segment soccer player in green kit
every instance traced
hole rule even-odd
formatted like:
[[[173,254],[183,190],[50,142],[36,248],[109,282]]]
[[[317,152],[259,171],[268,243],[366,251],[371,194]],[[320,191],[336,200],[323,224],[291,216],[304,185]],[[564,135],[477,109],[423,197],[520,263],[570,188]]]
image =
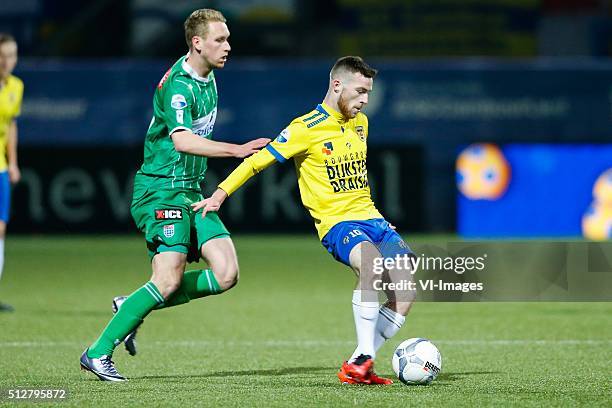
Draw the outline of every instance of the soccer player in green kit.
[[[238,266],[236,253],[228,231],[215,213],[207,214],[204,219],[189,206],[202,199],[200,184],[204,178],[208,157],[246,157],[256,152],[268,143],[270,139],[259,139],[240,145],[217,142],[211,140],[217,112],[217,91],[213,69],[223,69],[230,50],[228,39],[230,34],[224,16],[216,10],[202,9],[193,12],[185,22],[185,34],[189,52],[172,66],[161,79],[154,96],[154,114],[146,136],[144,152],[144,163],[135,178],[131,212],[138,228],[144,232],[152,266],[151,280],[123,300],[116,313],[96,341],[84,351],[80,359],[82,369],[90,371],[104,381],[126,381],[125,377],[118,373],[111,358],[115,347],[136,329],[152,310],[184,304],[193,299],[221,293],[236,285],[238,275]],[[211,269],[185,271],[186,262],[198,261],[201,255]]]

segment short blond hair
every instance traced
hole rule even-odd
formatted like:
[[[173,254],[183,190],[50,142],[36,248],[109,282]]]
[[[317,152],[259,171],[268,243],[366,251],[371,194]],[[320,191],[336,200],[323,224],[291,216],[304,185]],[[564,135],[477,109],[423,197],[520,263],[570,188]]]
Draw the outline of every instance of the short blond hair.
[[[185,21],[184,25],[185,37],[188,46],[191,50],[192,46],[191,40],[194,36],[198,36],[205,38],[208,32],[208,23],[215,21],[226,23],[226,19],[221,12],[213,9],[198,9],[191,13],[189,17]]]

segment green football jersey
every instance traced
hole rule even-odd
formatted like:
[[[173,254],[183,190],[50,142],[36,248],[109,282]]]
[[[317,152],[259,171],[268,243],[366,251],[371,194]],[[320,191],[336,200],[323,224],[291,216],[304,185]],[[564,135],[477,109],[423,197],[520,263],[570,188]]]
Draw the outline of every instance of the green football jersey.
[[[211,139],[216,118],[218,97],[214,74],[212,70],[206,78],[198,75],[186,62],[186,57],[182,57],[167,71],[159,83],[155,92],[153,104],[153,117],[147,132],[144,147],[144,162],[138,172],[137,181],[151,184],[160,189],[183,189],[200,191],[200,184],[204,178],[207,166],[207,158],[190,154],[177,152],[170,136],[173,132],[180,130],[188,130],[201,137]]]

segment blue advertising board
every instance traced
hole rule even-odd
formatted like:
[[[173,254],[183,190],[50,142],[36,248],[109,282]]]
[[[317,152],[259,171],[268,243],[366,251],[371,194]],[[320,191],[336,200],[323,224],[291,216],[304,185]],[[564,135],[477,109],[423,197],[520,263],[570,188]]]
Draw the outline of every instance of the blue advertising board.
[[[428,231],[452,231],[460,224],[455,207],[454,164],[458,148],[472,142],[515,143],[606,143],[611,139],[612,119],[612,60],[537,60],[513,62],[470,59],[453,61],[371,60],[371,64],[379,70],[366,112],[370,120],[369,145],[385,148],[421,146],[424,195],[413,198],[420,201],[424,212],[419,224]],[[16,74],[26,82],[23,114],[19,121],[20,146],[36,148],[55,147],[78,148],[106,147],[114,149],[141,148],[152,114],[152,97],[158,82],[173,61],[150,60],[60,61],[38,60],[20,60]],[[311,110],[324,97],[328,84],[328,72],[335,59],[321,60],[231,59],[225,69],[215,72],[220,98],[214,138],[223,141],[242,142],[259,137],[274,137],[295,117]],[[405,189],[419,177],[404,173],[401,179]]]
[[[496,237],[577,237],[583,234],[581,226],[582,220],[594,200],[594,186],[599,177],[608,169],[612,168],[612,145],[574,144],[557,145],[545,144],[510,144],[501,147],[501,149],[511,171],[507,188],[501,196],[490,199],[470,199],[460,192],[458,196],[458,231],[461,236],[473,238]]]
[[[422,63],[371,61],[380,70],[367,110],[371,125],[371,143],[390,144],[419,142],[433,144],[488,140],[523,141],[560,141],[587,139],[606,140],[612,128],[612,62],[556,62],[495,63],[478,61]],[[173,61],[50,62],[46,61],[26,61],[19,64],[16,74],[24,80],[26,87],[23,116],[20,124],[22,142],[29,145],[62,144],[87,145],[137,145],[141,143],[152,114],[152,98],[156,85]],[[228,67],[216,73],[220,97],[220,108],[215,136],[219,140],[244,141],[255,137],[274,136],[295,117],[311,110],[326,94],[329,68],[334,61],[311,61],[240,60],[228,62]]]

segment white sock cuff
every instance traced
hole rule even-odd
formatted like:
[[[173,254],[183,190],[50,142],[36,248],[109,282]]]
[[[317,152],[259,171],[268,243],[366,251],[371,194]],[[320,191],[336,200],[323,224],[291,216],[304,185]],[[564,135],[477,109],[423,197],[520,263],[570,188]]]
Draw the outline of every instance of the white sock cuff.
[[[380,305],[378,301],[364,301],[363,298],[364,295],[361,290],[354,290],[353,293],[352,301],[353,305],[362,307],[367,308],[374,308],[378,310],[380,307]],[[376,295],[374,291],[373,295]]]
[[[401,328],[402,327],[404,323],[406,318],[402,315],[383,305],[380,309],[379,313],[387,320],[395,325],[399,328]]]

